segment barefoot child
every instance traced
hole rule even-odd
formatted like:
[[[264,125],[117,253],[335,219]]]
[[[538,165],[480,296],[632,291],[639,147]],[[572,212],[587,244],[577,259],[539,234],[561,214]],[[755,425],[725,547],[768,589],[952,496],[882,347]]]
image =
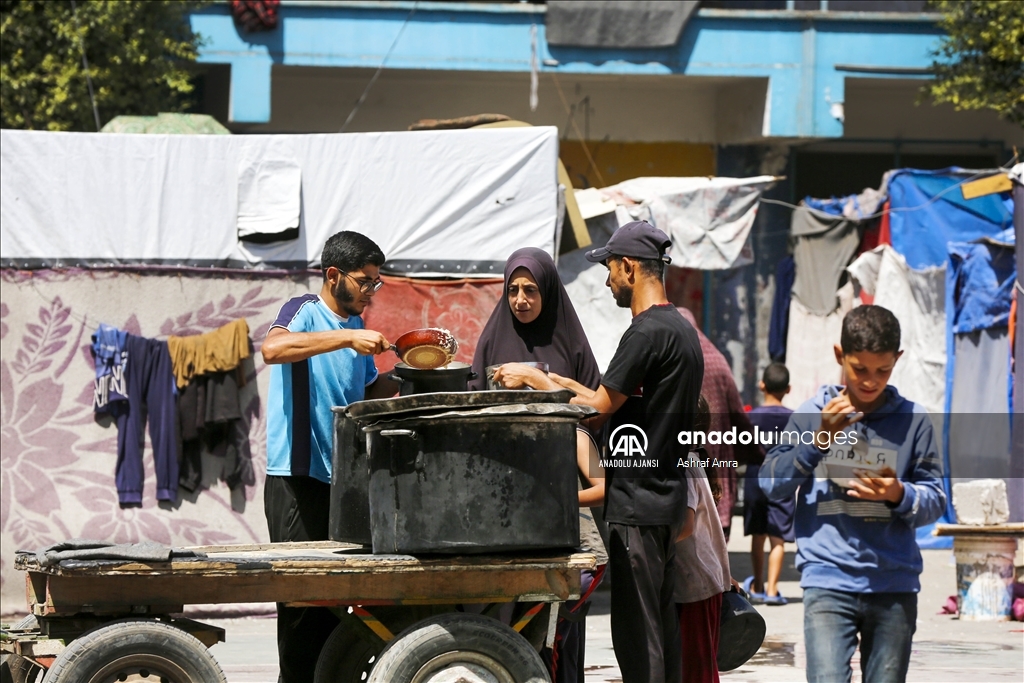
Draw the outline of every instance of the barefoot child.
[[[791,496],[778,500],[769,500],[760,487],[758,479],[759,465],[748,465],[744,481],[744,535],[752,536],[751,553],[753,574],[742,585],[754,604],[761,602],[770,605],[787,604],[777,587],[784,561],[784,542],[794,542],[793,527],[795,499]],[[751,423],[759,428],[760,433],[782,433],[793,411],[783,406],[782,399],[790,390],[788,370],[784,364],[771,363],[765,370],[758,386],[764,396],[762,404],[747,413]],[[766,585],[764,581],[765,540],[770,542]]]

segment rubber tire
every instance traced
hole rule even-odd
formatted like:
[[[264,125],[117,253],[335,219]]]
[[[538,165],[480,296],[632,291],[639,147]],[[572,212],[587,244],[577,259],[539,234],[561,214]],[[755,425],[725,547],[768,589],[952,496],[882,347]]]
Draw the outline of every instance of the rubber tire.
[[[438,656],[455,651],[476,652],[490,657],[503,666],[517,683],[550,683],[548,672],[539,655],[526,639],[506,625],[494,619],[477,615],[461,613],[449,613],[418,622],[401,633],[389,643],[376,662],[367,683],[408,683],[423,665]]]
[[[39,683],[45,670],[33,664],[21,657],[4,655],[0,663],[0,683]],[[28,615],[13,625],[12,629],[27,629],[39,627],[35,615]]]
[[[317,662],[314,683],[362,683],[366,680],[363,675],[368,674],[373,665],[368,665],[370,659],[379,657],[385,646],[384,642],[360,623],[356,623],[343,619],[326,641]],[[359,629],[367,630],[365,634],[359,632]]]
[[[177,665],[189,677],[173,683],[226,683],[226,679],[221,669],[204,644],[190,634],[171,625],[153,620],[133,619],[113,622],[88,632],[71,642],[57,658],[49,671],[44,683],[88,683],[108,664],[117,659],[134,655],[157,655]]]

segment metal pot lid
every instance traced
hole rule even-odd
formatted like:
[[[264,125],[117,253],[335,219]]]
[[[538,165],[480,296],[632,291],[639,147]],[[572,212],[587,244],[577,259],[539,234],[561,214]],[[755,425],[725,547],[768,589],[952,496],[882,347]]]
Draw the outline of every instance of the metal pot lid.
[[[376,431],[398,425],[414,426],[441,423],[454,418],[472,418],[486,421],[498,418],[517,417],[562,418],[576,421],[588,418],[599,412],[590,406],[561,403],[534,403],[520,404],[516,403],[481,407],[468,410],[444,410],[436,412],[414,414],[390,415],[365,427],[363,431]]]
[[[553,403],[567,404],[575,394],[567,389],[551,391],[534,391],[512,390],[424,393],[385,399],[373,399],[352,403],[344,410],[350,417],[363,422],[377,421],[382,418],[400,415],[422,414],[449,410],[468,409],[510,404]]]

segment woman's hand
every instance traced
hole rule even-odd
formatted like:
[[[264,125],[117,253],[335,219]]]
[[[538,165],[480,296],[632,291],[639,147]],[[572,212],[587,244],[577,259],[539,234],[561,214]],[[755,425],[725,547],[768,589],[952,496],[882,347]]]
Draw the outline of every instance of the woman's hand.
[[[518,363],[506,363],[495,370],[494,381],[509,389],[516,389],[531,388],[537,390],[556,390],[560,388],[558,384],[552,381],[542,370]]]

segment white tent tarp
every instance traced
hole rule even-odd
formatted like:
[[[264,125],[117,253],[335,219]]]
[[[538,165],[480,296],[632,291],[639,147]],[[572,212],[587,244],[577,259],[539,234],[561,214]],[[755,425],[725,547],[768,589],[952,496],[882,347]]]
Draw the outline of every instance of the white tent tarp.
[[[337,231],[354,230],[369,235],[381,246],[395,270],[420,275],[500,275],[505,258],[518,247],[532,246],[556,252],[558,130],[552,127],[522,128],[317,135],[257,135],[211,136],[61,133],[2,130],[0,141],[0,257],[4,266],[18,268],[144,264],[257,267],[263,265],[316,266],[325,240]],[[297,201],[300,209],[298,238],[260,245],[237,239],[266,225],[268,233],[289,228]],[[283,169],[277,191],[257,202],[251,174],[240,173],[261,159],[259,186],[274,187],[273,168]]]
[[[577,200],[591,209],[590,216],[596,216],[596,211],[612,211],[618,206],[624,208],[634,220],[647,220],[667,234],[672,241],[670,252],[673,266],[704,270],[722,270],[747,265],[754,261],[747,239],[755,219],[761,193],[773,185],[776,180],[772,175],[748,178],[704,177],[645,177],[633,179],[599,190],[600,196],[612,201],[603,203],[590,191],[577,191]],[[591,192],[580,200],[580,192]]]

